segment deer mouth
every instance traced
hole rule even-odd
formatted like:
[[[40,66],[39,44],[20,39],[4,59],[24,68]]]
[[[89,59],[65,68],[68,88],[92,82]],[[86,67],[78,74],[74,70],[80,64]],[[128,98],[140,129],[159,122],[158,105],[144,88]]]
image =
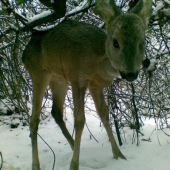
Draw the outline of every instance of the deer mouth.
[[[133,80],[137,79],[138,75],[138,71],[137,73],[131,73],[133,72],[127,73],[126,73],[119,71],[122,78],[123,79],[125,79],[130,82],[135,81]]]

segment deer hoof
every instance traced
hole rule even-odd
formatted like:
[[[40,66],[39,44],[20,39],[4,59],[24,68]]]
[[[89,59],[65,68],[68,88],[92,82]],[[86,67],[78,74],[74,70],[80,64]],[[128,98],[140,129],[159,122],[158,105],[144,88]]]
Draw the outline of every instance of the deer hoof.
[[[79,166],[78,162],[71,161],[70,168],[70,170],[79,170]]]
[[[119,158],[127,160],[126,159],[126,158],[120,151],[116,154],[114,154],[114,158],[117,159]]]

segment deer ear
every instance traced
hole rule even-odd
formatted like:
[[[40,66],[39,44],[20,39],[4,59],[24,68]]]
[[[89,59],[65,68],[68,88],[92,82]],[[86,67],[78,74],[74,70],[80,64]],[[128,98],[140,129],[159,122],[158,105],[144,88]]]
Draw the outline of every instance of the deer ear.
[[[120,12],[120,11],[116,5],[115,6],[114,0],[96,0],[95,9],[94,11],[96,15],[99,15],[102,20],[107,23],[107,21],[108,21],[112,18],[113,18],[121,13]]]
[[[152,0],[139,0],[139,1],[135,7],[131,10],[131,12],[137,14],[142,19],[144,23],[146,28],[147,28],[150,16],[151,16],[152,2]]]

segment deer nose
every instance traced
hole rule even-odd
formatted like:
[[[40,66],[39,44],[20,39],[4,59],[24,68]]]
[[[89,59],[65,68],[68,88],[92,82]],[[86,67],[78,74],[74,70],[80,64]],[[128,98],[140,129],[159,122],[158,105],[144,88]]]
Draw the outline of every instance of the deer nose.
[[[123,79],[125,79],[130,82],[134,81],[136,78],[137,80],[138,72],[136,73],[131,72],[129,73],[125,73],[120,71],[120,74]]]

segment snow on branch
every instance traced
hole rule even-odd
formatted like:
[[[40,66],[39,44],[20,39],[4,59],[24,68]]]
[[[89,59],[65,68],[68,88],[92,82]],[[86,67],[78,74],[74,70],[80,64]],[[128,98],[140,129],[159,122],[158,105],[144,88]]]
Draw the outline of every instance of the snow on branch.
[[[150,62],[150,64],[148,68],[147,67],[147,71],[152,71],[156,70],[157,61],[155,59],[151,59]]]
[[[165,4],[170,5],[170,1],[168,0],[164,0]]]
[[[86,2],[83,2],[78,6],[77,7],[66,14],[68,16],[78,13],[81,11],[82,11],[89,7],[89,3],[88,0],[84,1]],[[94,5],[95,3],[94,2],[90,5]]]
[[[6,30],[2,31],[0,29],[0,38],[4,37],[2,36],[8,33],[12,30],[12,31],[17,32],[18,30],[18,29],[15,25],[11,24],[10,24],[8,28]]]
[[[157,2],[157,4],[155,8],[154,7],[151,19],[154,21],[158,21],[158,24],[161,26],[165,25],[165,24],[170,18],[170,2],[169,2],[166,0],[162,1]]]
[[[17,25],[21,28],[17,28],[21,31],[27,31],[34,28],[34,29],[36,28],[37,30],[37,26],[41,26],[42,29],[40,30],[44,29],[48,30],[48,27],[44,28],[40,25],[45,24],[50,22],[52,23],[58,19],[60,19],[60,23],[61,22],[72,16],[73,16],[76,14],[86,11],[95,4],[94,0],[90,1],[89,0],[85,0],[79,4],[80,5],[65,14],[65,17],[64,14],[62,18],[61,13],[60,15],[59,11],[57,11],[50,9],[34,16],[29,18],[27,18],[21,14],[10,4],[9,0],[6,1],[2,0],[3,5],[8,9],[10,10],[10,14],[13,13],[16,19],[20,21],[19,25]],[[49,26],[49,30],[50,29],[58,24],[54,23],[56,24]],[[0,35],[1,37],[2,35],[2,34]],[[50,2],[52,2],[51,0]],[[62,5],[61,3],[60,5]],[[7,2],[9,3],[6,3]]]
[[[160,12],[166,16],[166,17],[170,18],[170,2],[169,2],[165,0],[165,2],[161,1],[157,3],[157,5],[154,9],[152,14],[155,18],[156,17],[158,16],[159,18],[160,13],[159,15]],[[166,6],[167,4],[168,6],[169,7]]]
[[[170,8],[166,9],[164,9],[162,10],[162,14],[168,18],[170,18]]]
[[[38,26],[41,20],[44,21],[45,21],[44,19],[51,21],[49,19],[52,17],[54,17],[55,13],[54,11],[46,11],[42,13],[32,17],[33,18],[30,18],[27,24],[28,28],[29,27],[31,26],[32,28]],[[72,10],[67,13],[66,14],[61,20],[60,22],[64,21],[65,20],[69,17],[82,12],[85,11],[91,7],[94,6],[95,2],[94,2],[91,4],[89,4],[89,0],[87,0],[79,4],[79,6],[78,6]],[[58,24],[56,24],[43,28],[40,29],[42,30],[47,30],[52,28],[56,26]]]
[[[80,4],[81,5],[77,7],[67,13],[66,13],[65,17],[61,18],[60,23],[67,19],[68,18],[74,15],[82,12],[87,10],[96,4],[94,2],[90,5],[89,6],[88,0],[86,1],[85,2]],[[46,31],[51,29],[57,26],[59,23],[55,23],[55,24],[48,26],[42,27],[35,30],[39,31]]]
[[[27,23],[28,25],[32,25],[32,23],[37,22],[35,21],[40,20],[46,17],[48,17],[54,13],[54,11],[50,11],[52,10],[48,11],[45,11],[30,18]]]

